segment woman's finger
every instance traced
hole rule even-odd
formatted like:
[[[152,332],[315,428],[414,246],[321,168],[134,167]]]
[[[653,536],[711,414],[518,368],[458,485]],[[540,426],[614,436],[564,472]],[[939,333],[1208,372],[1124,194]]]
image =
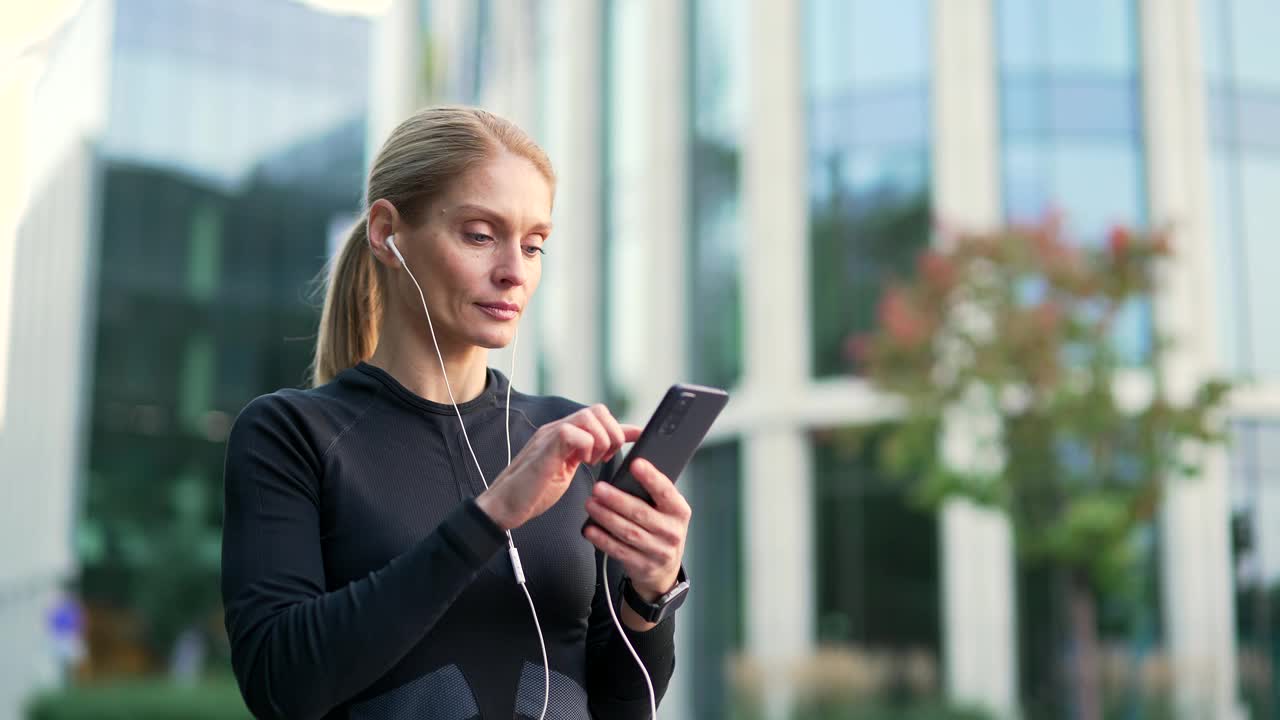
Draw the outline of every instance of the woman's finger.
[[[669,553],[661,541],[645,529],[617,512],[596,498],[589,498],[586,502],[586,509],[593,520],[615,537],[655,562],[659,562]]]
[[[567,417],[567,421],[591,434],[594,439],[594,447],[586,460],[587,464],[596,464],[611,445],[609,434],[594,412],[589,407]]]
[[[630,464],[631,474],[636,478],[653,499],[658,510],[665,514],[671,515],[686,522],[691,516],[691,510],[687,502],[677,489],[672,481],[649,462],[641,458],[638,458]]]
[[[556,436],[561,457],[566,462],[573,460],[586,463],[594,447],[595,439],[590,433],[580,427],[570,423],[565,423],[556,428]]]
[[[680,519],[666,516],[643,500],[617,488],[608,483],[597,483],[593,490],[594,499],[622,518],[669,545],[678,545],[683,539],[683,534],[680,530]]]
[[[607,432],[610,439],[609,450],[603,455],[602,459],[607,460],[613,457],[626,441],[622,427],[605,405],[597,404],[590,408]]]
[[[648,561],[638,551],[623,543],[598,526],[590,526],[585,530],[584,535],[592,544],[603,552],[623,565],[630,575],[636,568],[647,567]]]

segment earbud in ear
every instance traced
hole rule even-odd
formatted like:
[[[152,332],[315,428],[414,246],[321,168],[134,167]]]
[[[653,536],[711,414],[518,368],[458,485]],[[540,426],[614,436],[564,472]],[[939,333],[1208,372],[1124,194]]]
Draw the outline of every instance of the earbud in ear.
[[[394,235],[388,235],[386,239],[387,244],[400,262],[402,266],[407,267],[404,259],[395,243]]]

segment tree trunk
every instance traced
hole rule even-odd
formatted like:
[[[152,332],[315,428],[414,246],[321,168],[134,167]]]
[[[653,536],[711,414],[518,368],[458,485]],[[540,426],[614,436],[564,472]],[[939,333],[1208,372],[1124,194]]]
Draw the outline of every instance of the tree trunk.
[[[1100,682],[1100,656],[1097,632],[1096,593],[1087,578],[1074,571],[1070,576],[1068,596],[1071,640],[1069,684],[1076,720],[1102,720],[1102,702]]]

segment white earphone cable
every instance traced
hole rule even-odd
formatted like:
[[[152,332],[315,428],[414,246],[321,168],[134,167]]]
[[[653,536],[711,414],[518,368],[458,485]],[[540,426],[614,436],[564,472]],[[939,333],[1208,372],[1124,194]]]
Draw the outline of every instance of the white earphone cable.
[[[608,554],[602,554],[601,572],[609,611],[620,636],[644,677],[647,687],[652,716],[652,720],[657,720],[657,705],[652,680],[644,664],[626,634],[613,603],[607,570]]]
[[[387,243],[417,288],[427,319],[433,345],[437,355],[450,399],[460,424],[464,438],[484,487],[488,489],[489,485],[470,441],[464,421],[453,394],[441,352],[435,337],[433,324],[423,290],[390,236]],[[545,642],[534,602],[529,591],[511,531],[506,529],[509,551],[515,576],[528,601],[539,641],[544,663],[544,701],[539,720],[545,720],[549,702],[550,678],[549,662]],[[643,662],[627,636],[613,603],[607,569],[608,555],[602,553],[601,574],[609,612],[621,638],[640,670],[646,682],[653,720],[657,720],[657,705],[652,680]],[[511,366],[506,393],[505,421],[508,467],[513,459],[510,433],[510,401],[519,335],[517,330],[513,338]]]
[[[466,426],[451,388],[441,351],[435,337],[433,324],[423,290],[390,236],[387,243],[408,274],[418,291],[427,318],[429,330],[449,396],[462,430],[463,436],[484,487],[488,489],[489,485],[470,441]],[[526,582],[519,555],[510,529],[505,531],[508,541],[508,550],[517,583],[526,596],[534,621],[544,663],[544,699],[540,720],[545,720],[549,704],[550,670],[545,641],[536,609]],[[511,372],[508,381],[506,399],[506,434],[508,467],[513,459],[510,436],[510,400],[518,337],[518,328],[513,339]]]

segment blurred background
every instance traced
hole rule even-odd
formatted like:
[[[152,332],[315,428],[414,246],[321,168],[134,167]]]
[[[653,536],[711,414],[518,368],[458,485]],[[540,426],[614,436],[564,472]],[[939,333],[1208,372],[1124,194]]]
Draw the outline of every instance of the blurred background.
[[[6,4],[0,12],[0,580],[0,718],[246,718],[231,678],[218,589],[224,440],[237,412],[256,395],[306,383],[320,306],[315,279],[359,212],[366,165],[391,128],[416,108],[439,101],[480,105],[515,119],[546,147],[561,177],[542,290],[530,310],[514,382],[524,390],[608,403],[617,415],[642,422],[673,380],[726,386],[735,399],[680,484],[696,512],[686,560],[697,588],[680,616],[677,672],[662,710],[665,718],[1066,718],[1080,715],[1061,695],[1055,660],[1065,652],[1060,586],[1017,560],[1005,518],[964,500],[929,511],[881,473],[875,441],[842,452],[835,430],[892,425],[901,409],[861,377],[847,350],[851,338],[874,329],[885,278],[911,272],[918,254],[938,241],[938,227],[987,228],[1060,214],[1074,243],[1101,245],[1114,225],[1172,225],[1182,254],[1159,299],[1184,330],[1175,359],[1193,371],[1241,379],[1224,412],[1233,441],[1201,458],[1201,480],[1177,487],[1138,537],[1137,591],[1099,599],[1106,718],[1280,718],[1280,322],[1269,318],[1280,302],[1280,6],[1276,0],[64,0]],[[1126,313],[1117,341],[1140,356],[1156,335],[1152,311]],[[843,703],[807,702],[833,686]]]

